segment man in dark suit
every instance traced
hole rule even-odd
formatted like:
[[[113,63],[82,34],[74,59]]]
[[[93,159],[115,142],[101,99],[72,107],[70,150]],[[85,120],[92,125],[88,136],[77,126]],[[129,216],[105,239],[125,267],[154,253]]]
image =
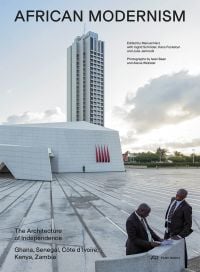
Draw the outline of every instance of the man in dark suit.
[[[191,234],[193,230],[191,229],[192,225],[192,207],[184,200],[187,196],[188,192],[184,189],[179,189],[177,192],[176,197],[173,197],[169,206],[168,207],[165,217],[165,225],[166,229],[164,237],[166,239],[172,238],[170,239],[178,240],[186,237]],[[186,242],[185,245],[185,266],[187,269],[187,255]]]
[[[158,236],[155,233],[149,226],[147,222],[146,218],[149,214],[151,210],[149,206],[147,204],[143,203],[141,204],[140,204],[136,211],[131,214],[128,218],[126,224],[126,228],[128,236],[128,238],[126,244],[126,255],[136,254],[138,253],[142,253],[152,249],[155,247],[160,245],[159,241],[163,240]]]

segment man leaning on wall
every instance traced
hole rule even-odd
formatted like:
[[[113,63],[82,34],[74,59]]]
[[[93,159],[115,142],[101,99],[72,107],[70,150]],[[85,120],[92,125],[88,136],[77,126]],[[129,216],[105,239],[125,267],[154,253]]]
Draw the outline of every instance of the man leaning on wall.
[[[126,228],[128,236],[128,238],[126,242],[126,255],[136,254],[145,252],[150,250],[160,245],[160,243],[162,240],[150,227],[147,222],[146,217],[150,214],[151,208],[145,203],[141,203],[143,204],[140,204],[136,211],[133,212],[128,218],[126,224]]]

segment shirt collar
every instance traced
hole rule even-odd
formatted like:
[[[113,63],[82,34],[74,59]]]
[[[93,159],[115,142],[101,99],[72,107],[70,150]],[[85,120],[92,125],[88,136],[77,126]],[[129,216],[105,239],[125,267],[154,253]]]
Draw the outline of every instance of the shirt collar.
[[[140,217],[136,211],[135,212],[136,215],[140,221],[143,219],[141,216]]]
[[[181,204],[184,200],[184,199],[180,201],[179,201],[175,199],[175,200],[177,204]]]

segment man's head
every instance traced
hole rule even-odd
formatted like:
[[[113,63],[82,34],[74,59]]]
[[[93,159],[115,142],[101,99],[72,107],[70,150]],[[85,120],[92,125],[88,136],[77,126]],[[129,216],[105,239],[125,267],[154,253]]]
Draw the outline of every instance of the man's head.
[[[188,193],[187,190],[183,189],[179,189],[176,194],[176,199],[177,201],[181,201],[185,199],[186,198]]]
[[[142,217],[143,218],[147,217],[149,214],[151,210],[151,208],[145,203],[143,203],[139,205],[136,211],[138,215]]]

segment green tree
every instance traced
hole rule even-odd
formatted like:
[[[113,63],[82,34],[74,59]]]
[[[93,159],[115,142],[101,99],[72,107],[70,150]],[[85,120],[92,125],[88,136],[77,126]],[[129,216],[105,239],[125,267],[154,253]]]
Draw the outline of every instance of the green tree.
[[[167,149],[164,149],[163,147],[163,149],[159,147],[158,149],[157,147],[156,154],[160,155],[159,156],[159,160],[160,162],[165,161],[166,161]]]
[[[135,157],[135,162],[142,163],[148,163],[155,162],[159,160],[159,156],[155,153],[149,152],[143,152],[141,153],[137,153]]]
[[[183,157],[184,156],[181,152],[177,151],[174,151],[174,156],[177,157]]]

